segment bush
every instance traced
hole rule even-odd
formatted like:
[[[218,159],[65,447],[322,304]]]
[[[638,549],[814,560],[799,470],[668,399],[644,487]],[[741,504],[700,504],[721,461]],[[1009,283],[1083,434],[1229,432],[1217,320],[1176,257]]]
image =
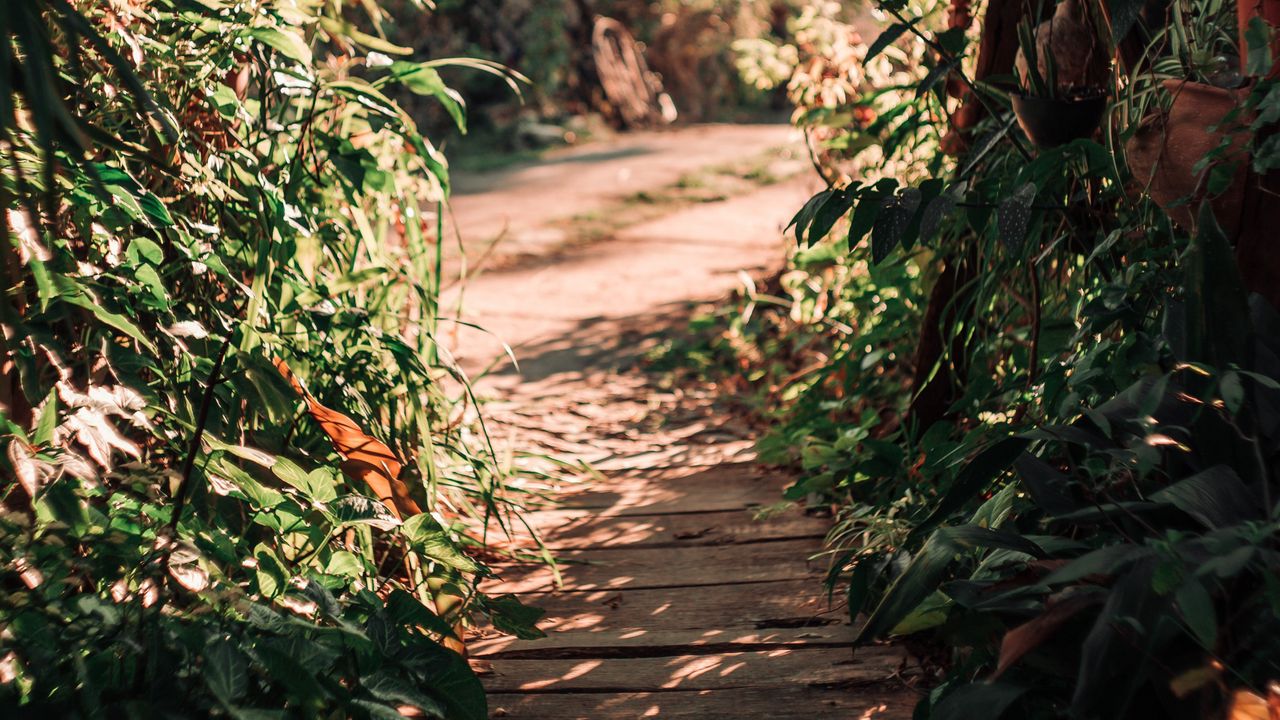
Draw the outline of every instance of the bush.
[[[498,627],[531,636],[536,615],[510,598],[486,599],[474,587],[486,573],[465,520],[511,517],[503,469],[471,420],[462,421],[457,377],[435,342],[441,272],[439,216],[430,209],[449,193],[447,162],[384,91],[396,85],[436,99],[461,123],[463,100],[442,83],[434,62],[416,62],[378,35],[381,11],[374,3],[250,4],[205,0],[82,2],[26,0],[1,7],[0,188],[4,208],[3,315],[5,362],[0,377],[6,482],[1,519],[0,696],[10,712],[65,717],[172,715],[388,717],[407,704],[433,717],[485,718],[484,694],[459,651],[461,625],[477,612],[491,612]]]

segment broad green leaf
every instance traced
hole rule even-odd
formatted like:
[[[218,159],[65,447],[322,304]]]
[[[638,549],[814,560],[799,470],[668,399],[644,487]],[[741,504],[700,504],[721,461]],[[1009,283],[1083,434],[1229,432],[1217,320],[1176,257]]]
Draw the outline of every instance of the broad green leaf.
[[[1255,17],[1250,18],[1244,34],[1247,47],[1246,73],[1251,76],[1258,77],[1265,77],[1272,71],[1271,41],[1274,30],[1260,17]]]
[[[807,244],[812,245],[818,243],[830,232],[835,223],[851,209],[851,202],[848,193],[844,191],[833,191],[816,211],[806,234]]]
[[[460,93],[446,85],[443,79],[434,68],[418,63],[396,61],[390,66],[391,75],[410,90],[420,95],[435,97],[443,105],[454,121],[458,129],[465,134],[467,126],[465,101]]]
[[[1144,4],[1143,0],[1106,0],[1112,33],[1112,42],[1118,46],[1128,35],[1140,16]]]
[[[244,656],[231,640],[226,638],[219,638],[206,645],[204,652],[204,680],[214,695],[224,702],[232,702],[244,696],[248,687],[248,665]]]
[[[265,510],[273,508],[284,502],[284,496],[275,490],[264,486],[248,473],[233,463],[227,462],[225,458],[219,456],[211,459],[206,469],[207,474],[215,475],[231,482],[248,501],[259,509]]]
[[[136,252],[138,256],[147,262],[153,265],[159,266],[164,263],[164,252],[160,245],[145,236],[137,235],[130,240],[130,250]]]
[[[38,518],[43,521],[55,520],[65,525],[76,535],[82,535],[88,526],[89,520],[86,505],[75,491],[74,480],[65,476],[46,485],[36,499],[35,508]]]
[[[1179,588],[1176,594],[1176,602],[1181,616],[1203,648],[1213,650],[1217,643],[1218,621],[1212,598],[1200,581],[1193,579]]]
[[[312,52],[306,41],[295,31],[275,27],[252,28],[249,33],[254,39],[267,45],[278,51],[288,58],[307,66],[313,65],[314,61]]]
[[[171,227],[175,224],[173,218],[163,203],[153,194],[149,192],[144,192],[138,198],[138,202],[141,209],[145,215],[157,224],[163,227]]]
[[[140,282],[150,291],[152,298],[156,300],[158,306],[167,310],[171,305],[164,282],[153,265],[144,264],[139,266],[134,270],[136,279]]]
[[[421,687],[428,689],[434,697],[438,698],[445,704],[450,720],[488,720],[488,706],[484,689],[479,680],[462,657],[452,651],[433,643],[422,642],[403,652],[400,659],[417,673],[422,681]]]
[[[1146,547],[1127,544],[1117,544],[1103,547],[1086,554],[1078,558],[1047,576],[1043,582],[1049,585],[1069,583],[1094,575],[1107,576],[1119,573],[1131,564],[1153,555],[1154,551]]]
[[[264,544],[260,543],[255,547],[254,558],[256,565],[255,569],[259,592],[265,597],[270,598],[277,597],[285,590],[289,575],[273,550]]]
[[[427,717],[438,718],[446,718],[445,709],[442,704],[401,679],[385,671],[379,671],[361,678],[361,685],[377,699],[397,705],[408,705],[423,711]],[[393,710],[394,714],[400,715]]]
[[[999,204],[997,211],[997,225],[1001,242],[1010,253],[1021,253],[1027,234],[1031,217],[1031,208],[1038,189],[1034,183],[1029,182],[1022,185]]]
[[[59,401],[56,388],[52,388],[47,395],[31,438],[33,444],[43,447],[48,445],[53,441],[54,433],[59,421],[58,415]]]
[[[1262,519],[1262,498],[1247,487],[1232,468],[1225,465],[1218,465],[1186,478],[1152,494],[1149,499],[1158,502],[1168,502],[1211,529],[1238,525],[1249,521]]]
[[[329,512],[339,525],[367,525],[380,530],[389,530],[401,524],[400,522],[382,502],[362,495],[345,495],[327,504]]]
[[[363,576],[365,572],[365,567],[362,561],[353,554],[344,550],[340,550],[333,553],[325,565],[325,573],[333,575],[351,578],[358,578]]]
[[[939,531],[929,538],[912,559],[907,567],[890,586],[859,632],[857,642],[861,643],[883,637],[937,590],[946,576],[946,571],[960,550],[949,541],[943,531]]]
[[[132,338],[154,353],[157,349],[153,342],[129,319],[122,315],[107,310],[97,299],[90,296],[88,291],[70,276],[60,274],[54,276],[60,298],[64,301],[88,311],[105,324],[116,329]]]
[[[402,531],[412,547],[433,560],[460,571],[469,573],[478,571],[479,567],[473,559],[461,552],[429,514],[423,513],[408,519],[404,524]]]

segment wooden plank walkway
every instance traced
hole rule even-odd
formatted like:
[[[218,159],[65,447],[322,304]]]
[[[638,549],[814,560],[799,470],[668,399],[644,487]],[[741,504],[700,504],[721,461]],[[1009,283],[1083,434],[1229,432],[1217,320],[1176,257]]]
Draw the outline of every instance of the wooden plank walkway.
[[[544,237],[538,221],[608,210],[621,194],[655,189],[638,179],[649,170],[667,171],[671,158],[659,154],[593,162],[589,171],[540,166],[517,172],[512,181],[454,204],[461,217],[496,210],[513,215],[516,254],[532,252],[539,257],[476,277],[441,306],[465,296],[466,317],[493,334],[455,326],[459,363],[474,376],[504,352],[496,337],[513,345],[521,367],[487,375],[478,386],[498,446],[588,464],[604,475],[555,487],[559,505],[532,513],[530,520],[562,561],[563,588],[544,567],[508,565],[485,590],[512,593],[547,609],[544,640],[522,641],[483,630],[468,643],[490,694],[492,717],[531,720],[834,718],[891,720],[910,717],[918,698],[899,648],[850,648],[854,631],[839,600],[831,605],[823,588],[822,538],[830,522],[793,508],[757,522],[758,511],[778,505],[788,479],[754,463],[752,429],[720,400],[725,389],[671,381],[636,369],[648,351],[685,327],[692,301],[714,299],[741,287],[743,271],[760,276],[780,267],[784,242],[782,228],[818,187],[809,176],[788,176],[805,157],[800,143],[777,167],[784,181],[714,202],[674,209],[663,217],[621,229],[612,237],[538,251],[518,236]],[[685,146],[698,151],[734,145],[736,155],[752,151],[752,141],[713,130],[674,130],[693,139]],[[543,465],[555,477],[564,469]]]
[[[854,631],[843,609],[829,599],[822,585],[823,559],[813,560],[829,521],[792,509],[758,521],[754,516],[763,505],[775,505],[787,480],[750,462],[688,468],[662,468],[613,474],[564,499],[564,509],[534,513],[531,519],[560,557],[563,586],[557,589],[548,568],[514,565],[498,567],[500,578],[484,587],[489,593],[514,593],[547,610],[546,639],[526,641],[495,635],[472,641],[471,651],[481,662],[493,717],[602,720],[629,718],[909,718],[916,699],[901,678],[907,659],[898,647],[851,648]]]

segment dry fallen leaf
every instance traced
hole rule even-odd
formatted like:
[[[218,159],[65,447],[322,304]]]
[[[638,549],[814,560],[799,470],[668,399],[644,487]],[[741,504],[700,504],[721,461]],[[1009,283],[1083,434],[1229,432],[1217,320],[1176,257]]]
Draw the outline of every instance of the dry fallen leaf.
[[[274,362],[278,370],[305,402],[309,413],[330,438],[338,452],[345,459],[340,467],[345,474],[366,484],[383,503],[400,519],[419,514],[423,511],[411,496],[407,485],[399,479],[402,464],[389,447],[367,433],[349,417],[321,404],[307,391],[282,359],[278,358]],[[433,591],[437,614],[444,617],[451,608],[463,600],[438,590]],[[444,638],[444,645],[465,656],[465,644],[461,641],[462,627],[460,623],[455,627],[456,638]]]
[[[1227,716],[1227,720],[1280,720],[1280,683],[1272,681],[1268,686],[1266,698],[1246,689],[1237,689],[1232,697],[1231,706]]]
[[[1095,596],[1085,595],[1077,595],[1052,604],[1039,616],[1009,631],[1003,638],[998,665],[990,680],[995,680],[1025,655],[1046,641],[1065,623],[1083,609],[1099,603],[1100,599]]]
[[[283,360],[276,359],[275,363],[278,370],[304,400],[311,415],[330,438],[339,454],[344,458],[341,468],[348,476],[363,482],[400,518],[419,514],[421,509],[411,496],[407,485],[399,479],[402,465],[396,456],[385,444],[366,433],[351,418],[319,403],[302,385]]]

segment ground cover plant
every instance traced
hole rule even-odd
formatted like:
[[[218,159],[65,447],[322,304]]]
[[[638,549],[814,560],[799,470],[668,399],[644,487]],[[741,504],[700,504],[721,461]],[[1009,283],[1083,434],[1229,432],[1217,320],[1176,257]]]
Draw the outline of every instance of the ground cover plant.
[[[518,522],[507,469],[488,445],[463,378],[434,338],[442,323],[439,206],[449,193],[448,163],[391,97],[399,92],[431,98],[463,128],[466,105],[437,72],[448,63],[503,75],[485,62],[422,59],[384,39],[390,17],[378,3],[24,0],[0,5],[0,263],[4,361],[0,374],[4,486],[0,518],[0,703],[7,717],[398,717],[397,707],[440,718],[487,718],[484,693],[462,654],[461,628],[480,614],[504,631],[532,637],[537,613],[512,599],[480,595],[488,537],[468,529]]]
[[[1243,717],[1265,705],[1280,674],[1273,638],[1280,614],[1277,574],[1277,366],[1275,276],[1249,237],[1270,215],[1229,212],[1230,198],[1270,186],[1274,88],[1270,26],[1224,3],[1176,0],[1161,11],[1126,3],[878,4],[888,30],[864,43],[830,3],[793,18],[801,43],[764,56],[797,59],[788,88],[828,186],[797,213],[792,229],[797,242],[785,274],[702,324],[710,345],[667,356],[698,361],[739,389],[755,389],[751,404],[770,422],[761,454],[804,471],[788,497],[834,506],[838,521],[829,538],[832,587],[841,587],[864,642],[899,637],[924,658],[932,673],[916,714],[922,718]],[[1204,150],[1180,166],[1169,150],[1189,82],[1234,99],[1192,134]],[[1106,99],[1092,126],[1078,122],[1049,143],[1018,104],[1040,98],[1065,117],[1101,92]],[[1164,153],[1153,169],[1141,163],[1151,137]]]

